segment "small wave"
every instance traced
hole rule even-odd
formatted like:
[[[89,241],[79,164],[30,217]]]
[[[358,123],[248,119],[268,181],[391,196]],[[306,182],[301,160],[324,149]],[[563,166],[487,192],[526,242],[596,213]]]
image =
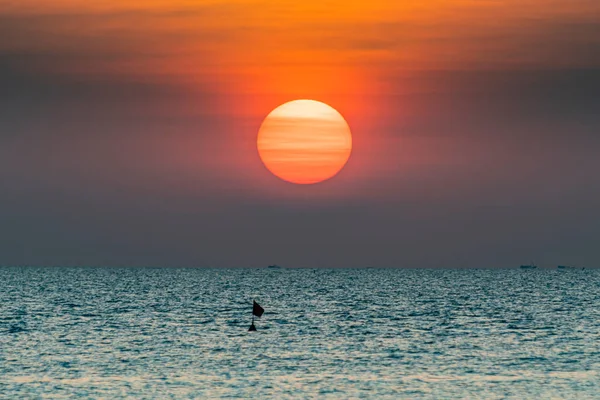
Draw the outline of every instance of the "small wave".
[[[29,331],[24,327],[16,325],[12,325],[8,330],[8,333],[12,334],[24,332],[25,332]]]

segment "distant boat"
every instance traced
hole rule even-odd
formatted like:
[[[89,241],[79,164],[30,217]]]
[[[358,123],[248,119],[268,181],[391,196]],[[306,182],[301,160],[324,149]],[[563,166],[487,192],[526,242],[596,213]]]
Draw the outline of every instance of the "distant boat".
[[[270,265],[266,268],[271,269],[281,269],[281,267],[277,265]]]
[[[558,264],[557,269],[562,270],[573,270],[577,268],[573,266],[571,266],[559,265]]]
[[[521,265],[520,268],[523,269],[537,269],[538,267],[538,266],[532,263],[528,265]]]

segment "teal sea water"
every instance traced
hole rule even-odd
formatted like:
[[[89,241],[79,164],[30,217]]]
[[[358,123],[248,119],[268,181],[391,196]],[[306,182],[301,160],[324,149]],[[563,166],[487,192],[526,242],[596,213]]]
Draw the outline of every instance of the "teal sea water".
[[[511,270],[259,269],[210,269],[0,268],[0,398],[20,399],[55,398],[354,398],[598,398],[600,391],[600,271]],[[253,298],[267,310],[256,324],[259,332],[248,332]]]

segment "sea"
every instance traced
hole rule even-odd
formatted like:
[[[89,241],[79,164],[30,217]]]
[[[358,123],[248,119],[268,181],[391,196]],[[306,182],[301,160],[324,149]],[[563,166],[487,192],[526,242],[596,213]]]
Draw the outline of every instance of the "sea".
[[[600,399],[600,270],[505,270],[325,269],[65,268],[1,267],[0,272],[0,399],[124,398],[147,399],[277,398],[312,399],[455,399]],[[254,299],[266,310],[255,322],[257,332],[249,332]]]

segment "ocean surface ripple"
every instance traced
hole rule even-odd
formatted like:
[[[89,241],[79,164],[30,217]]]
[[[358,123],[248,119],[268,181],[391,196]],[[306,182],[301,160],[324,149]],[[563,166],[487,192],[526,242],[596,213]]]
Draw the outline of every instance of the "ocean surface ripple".
[[[511,270],[302,269],[6,268],[0,268],[0,398],[42,398],[346,398],[596,398],[600,392],[600,270]],[[253,298],[267,310],[256,323],[259,332],[248,332]]]

